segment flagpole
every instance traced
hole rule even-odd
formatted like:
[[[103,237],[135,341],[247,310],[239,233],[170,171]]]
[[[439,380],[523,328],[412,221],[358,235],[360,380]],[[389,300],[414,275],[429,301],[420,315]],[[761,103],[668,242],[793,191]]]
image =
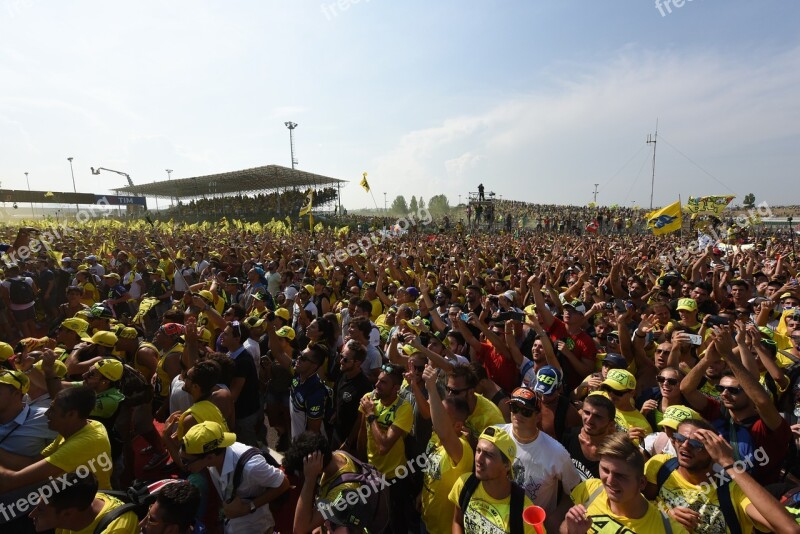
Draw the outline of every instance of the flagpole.
[[[679,230],[679,238],[682,246],[683,242],[683,228],[682,205],[681,196],[679,192],[679,205],[681,221],[681,226]]]

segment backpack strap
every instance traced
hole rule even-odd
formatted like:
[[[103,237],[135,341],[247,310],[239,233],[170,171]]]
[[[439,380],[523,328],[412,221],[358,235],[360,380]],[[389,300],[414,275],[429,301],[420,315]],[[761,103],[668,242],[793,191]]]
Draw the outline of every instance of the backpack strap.
[[[263,454],[259,449],[252,447],[244,452],[239,458],[234,469],[232,491],[229,502],[233,500],[236,496],[238,488],[242,481],[243,471],[247,462],[254,457]]]
[[[524,534],[523,518],[523,514],[525,494],[524,490],[521,486],[514,482],[511,483],[510,508],[510,534]]]
[[[657,476],[656,484],[658,493],[664,484],[675,470],[677,470],[678,466],[678,460],[676,457],[672,457],[664,463],[658,471]]]
[[[673,530],[668,516],[662,511],[660,513],[662,520],[664,530],[665,534],[672,534]]]
[[[95,528],[92,534],[102,534],[110,525],[113,521],[130,511],[135,511],[138,505],[134,503],[127,503],[113,509],[104,515],[103,516]]]
[[[742,534],[741,526],[733,506],[730,493],[730,483],[725,483],[717,487],[717,495],[725,522],[731,534]]]
[[[555,422],[555,434],[557,439],[560,439],[563,434],[565,428],[569,404],[569,400],[562,395],[559,395],[558,403],[556,408],[554,424]]]
[[[585,508],[588,510],[589,507],[598,496],[603,492],[604,488],[601,484],[592,494],[591,493],[588,499],[583,503]]]
[[[784,350],[778,350],[778,352],[786,357],[795,363],[800,363],[800,358],[799,358],[793,354],[788,351]]]
[[[465,513],[473,494],[477,488],[480,482],[474,474],[471,474],[466,480],[459,496],[458,505],[462,512],[462,514]]]

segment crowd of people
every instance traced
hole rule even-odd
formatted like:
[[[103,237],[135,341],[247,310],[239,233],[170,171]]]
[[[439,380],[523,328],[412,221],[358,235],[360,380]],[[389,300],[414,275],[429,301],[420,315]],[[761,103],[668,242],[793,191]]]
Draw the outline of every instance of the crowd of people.
[[[800,289],[793,241],[764,231],[697,247],[687,236],[654,236],[609,232],[403,232],[375,241],[370,234],[329,230],[273,235],[220,224],[185,234],[145,225],[108,228],[85,226],[53,238],[45,228],[0,228],[6,262],[0,284],[0,513],[3,532],[257,532],[480,533],[585,532],[698,533],[800,532],[800,419]],[[127,504],[135,480],[170,480],[145,505]]]

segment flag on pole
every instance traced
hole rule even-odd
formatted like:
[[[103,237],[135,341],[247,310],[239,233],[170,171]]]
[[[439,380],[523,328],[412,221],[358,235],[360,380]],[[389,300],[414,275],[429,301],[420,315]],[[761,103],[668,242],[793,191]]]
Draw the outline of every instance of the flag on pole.
[[[682,217],[680,200],[661,209],[652,211],[645,216],[648,228],[652,230],[654,235],[661,235],[670,233],[679,230],[682,225]]]
[[[726,196],[718,196],[690,197],[688,199],[687,204],[684,208],[685,211],[692,214],[704,214],[720,216],[724,210],[735,197],[734,195],[728,195]]]
[[[361,187],[367,192],[370,192],[370,187],[367,180],[367,172],[364,172],[362,176],[362,180],[360,182]]]
[[[313,189],[309,188],[306,193],[306,202],[300,210],[299,214],[301,217],[311,213],[314,193]]]

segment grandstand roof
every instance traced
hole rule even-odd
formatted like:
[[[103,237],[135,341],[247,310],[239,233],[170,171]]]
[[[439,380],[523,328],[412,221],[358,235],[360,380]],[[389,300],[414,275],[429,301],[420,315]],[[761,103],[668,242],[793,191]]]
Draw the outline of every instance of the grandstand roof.
[[[141,195],[152,197],[175,198],[192,198],[210,195],[218,195],[275,190],[281,188],[303,188],[333,185],[347,181],[276,165],[269,165],[260,167],[211,175],[176,179],[113,189],[118,193]]]

